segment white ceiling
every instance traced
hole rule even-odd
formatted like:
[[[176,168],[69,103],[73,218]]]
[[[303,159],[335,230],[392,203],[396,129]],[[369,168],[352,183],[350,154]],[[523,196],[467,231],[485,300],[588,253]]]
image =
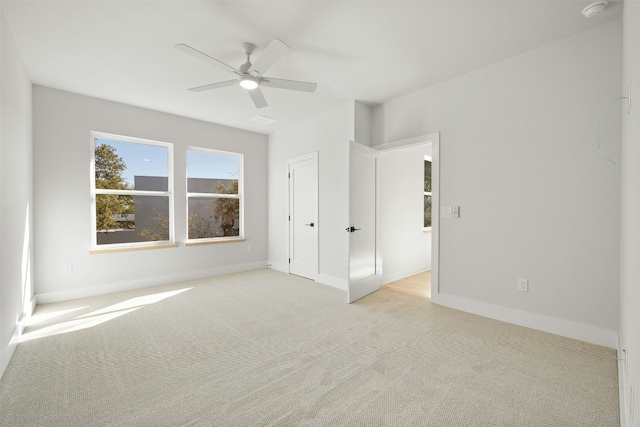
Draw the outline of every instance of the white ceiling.
[[[605,12],[591,19],[584,18],[579,12],[594,0],[428,1],[87,1],[21,1],[2,0],[1,5],[33,83],[262,133],[269,133],[352,99],[378,104],[472,71],[621,17],[623,4],[611,1]],[[234,78],[230,74],[176,50],[174,44],[185,43],[237,68],[245,59],[241,44],[250,41],[258,46],[254,60],[275,36],[292,48],[267,74],[273,77],[318,82],[318,90],[312,94],[269,88],[262,89],[270,106],[258,110],[240,87],[234,86],[198,93],[188,92],[187,88]],[[249,120],[258,114],[276,119],[276,123],[268,126],[252,124]]]

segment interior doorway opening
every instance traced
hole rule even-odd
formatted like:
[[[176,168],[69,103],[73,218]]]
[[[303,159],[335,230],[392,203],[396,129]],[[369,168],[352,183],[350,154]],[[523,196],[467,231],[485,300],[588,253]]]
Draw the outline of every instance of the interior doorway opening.
[[[438,291],[439,177],[439,133],[435,133],[379,145],[374,148],[381,151],[381,205],[383,269],[383,288],[417,296],[424,298],[437,298]]]
[[[419,297],[429,299],[431,298],[431,270],[427,270],[427,271],[392,282],[385,284],[382,288],[384,289]]]

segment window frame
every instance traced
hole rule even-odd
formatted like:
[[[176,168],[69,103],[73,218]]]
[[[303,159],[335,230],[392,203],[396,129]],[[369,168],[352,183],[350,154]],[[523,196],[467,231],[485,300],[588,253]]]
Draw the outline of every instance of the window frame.
[[[433,161],[432,156],[424,155],[423,164],[423,205],[423,232],[429,232],[432,230],[432,226],[427,227],[424,227],[424,213],[425,207],[424,200],[424,196],[430,196],[432,205],[431,206],[432,220],[432,224],[433,226],[433,187],[431,192],[424,191],[424,170],[425,162],[427,162],[431,163],[431,167],[433,168]],[[432,178],[432,183],[433,181],[433,176]]]
[[[91,225],[91,253],[108,252],[123,250],[149,249],[165,247],[175,247],[174,183],[173,144],[153,140],[94,131],[90,131],[90,159]],[[167,148],[167,191],[100,189],[96,188],[95,171],[95,142],[99,139],[106,139],[121,142],[141,144]],[[168,197],[169,235],[169,240],[116,243],[98,245],[97,240],[96,196],[100,194],[164,197]]]
[[[185,195],[185,246],[191,246],[229,242],[245,241],[244,232],[244,154],[240,153],[216,149],[196,146],[187,146],[185,149]],[[237,157],[239,162],[238,169],[238,194],[201,193],[188,191],[189,176],[188,175],[188,151],[195,151],[226,156]],[[204,238],[189,238],[189,200],[191,197],[196,198],[219,199],[227,198],[239,200],[238,236],[228,236]]]

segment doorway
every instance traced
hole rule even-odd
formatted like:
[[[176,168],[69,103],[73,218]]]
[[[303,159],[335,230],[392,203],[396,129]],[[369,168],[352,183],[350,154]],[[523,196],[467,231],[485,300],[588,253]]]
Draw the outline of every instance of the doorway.
[[[418,294],[423,297],[429,296],[433,299],[437,299],[438,289],[438,276],[439,186],[439,134],[435,133],[374,146],[381,151],[381,212],[382,230],[381,234],[382,254],[384,262],[383,279],[385,289],[392,289],[406,288],[406,293]],[[430,169],[430,183],[426,174]],[[428,169],[426,160],[430,160]]]
[[[388,290],[415,296],[422,298],[429,299],[431,298],[431,270],[428,270],[421,273],[411,276],[392,282],[386,284],[381,288]]]
[[[289,273],[310,279],[315,280],[318,274],[318,191],[318,152],[312,153],[287,160],[288,169],[289,193],[289,210],[288,214],[289,226]]]

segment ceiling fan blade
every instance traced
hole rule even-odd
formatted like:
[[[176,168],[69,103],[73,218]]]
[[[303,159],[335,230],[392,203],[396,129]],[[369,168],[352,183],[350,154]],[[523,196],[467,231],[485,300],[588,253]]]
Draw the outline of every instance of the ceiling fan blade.
[[[242,75],[239,71],[229,65],[218,60],[204,53],[185,44],[182,43],[175,45],[175,48],[194,57],[198,58],[207,62],[221,69],[235,74]]]
[[[258,108],[262,108],[267,106],[268,105],[266,100],[260,88],[258,88],[251,90],[247,90],[247,91],[251,97],[257,109]]]
[[[190,88],[187,90],[194,92],[199,92],[230,86],[235,84],[239,81],[234,79],[235,80],[231,80],[214,83],[200,86],[196,87]]]
[[[256,60],[254,64],[249,68],[248,73],[255,71],[260,75],[264,73],[280,59],[284,55],[290,50],[288,46],[278,39],[274,38],[266,48]]]
[[[261,86],[278,88],[298,91],[307,92],[313,92],[317,89],[317,84],[315,83],[306,82],[290,80],[280,79],[268,77],[261,77],[260,80],[260,84]]]

